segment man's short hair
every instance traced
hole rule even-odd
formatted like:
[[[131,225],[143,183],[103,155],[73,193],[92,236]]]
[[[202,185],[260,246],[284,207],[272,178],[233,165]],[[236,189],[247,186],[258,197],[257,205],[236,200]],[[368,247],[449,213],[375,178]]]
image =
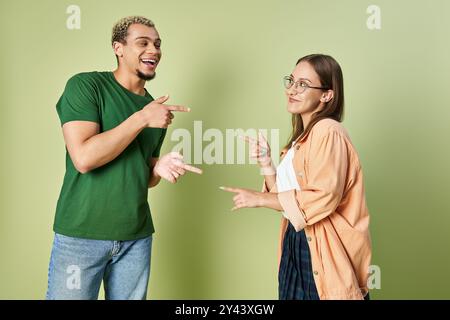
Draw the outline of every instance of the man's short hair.
[[[129,16],[121,19],[113,26],[111,44],[115,42],[119,42],[126,45],[126,38],[128,34],[128,28],[133,24],[141,24],[150,27],[154,27],[154,23],[150,20],[144,17],[140,16]]]

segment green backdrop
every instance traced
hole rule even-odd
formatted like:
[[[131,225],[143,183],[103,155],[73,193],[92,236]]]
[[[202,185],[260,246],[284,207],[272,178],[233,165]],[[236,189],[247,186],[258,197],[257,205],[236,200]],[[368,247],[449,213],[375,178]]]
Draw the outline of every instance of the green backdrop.
[[[123,16],[138,14],[153,19],[163,40],[163,57],[155,79],[147,84],[147,89],[155,96],[171,93],[171,102],[190,106],[193,111],[188,114],[178,114],[168,133],[162,152],[169,152],[176,143],[169,138],[176,128],[186,128],[193,134],[193,121],[202,121],[203,129],[252,128],[279,129],[280,145],[286,142],[290,131],[290,116],[287,112],[281,77],[291,72],[297,59],[306,54],[319,52],[333,55],[342,66],[345,80],[346,108],[344,124],[349,131],[363,164],[373,243],[373,264],[380,267],[382,288],[370,291],[373,299],[449,299],[450,242],[449,167],[450,159],[449,46],[450,2],[446,0],[420,1],[402,0],[272,1],[177,1],[95,1],[5,0],[0,3],[1,42],[0,59],[0,141],[1,145],[0,172],[0,299],[41,299],[45,297],[54,212],[64,173],[64,142],[54,106],[68,78],[77,72],[115,69],[115,59],[110,46],[110,34],[113,23]],[[149,299],[277,299],[277,246],[279,214],[265,209],[247,209],[231,213],[232,196],[217,189],[222,185],[260,188],[261,180],[255,165],[201,165],[203,176],[188,175],[176,185],[163,182],[149,194],[155,226]],[[67,6],[77,4],[81,10],[81,29],[67,29]],[[367,25],[373,14],[366,11],[371,4],[380,7],[381,28],[372,30]]]

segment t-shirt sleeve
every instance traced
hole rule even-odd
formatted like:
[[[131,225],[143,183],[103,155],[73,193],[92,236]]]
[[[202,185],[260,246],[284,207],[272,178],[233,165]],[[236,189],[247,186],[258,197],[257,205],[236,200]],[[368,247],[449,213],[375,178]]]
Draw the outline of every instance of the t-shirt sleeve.
[[[153,152],[152,155],[153,158],[159,158],[160,154],[160,151],[165,137],[167,132],[167,129],[162,129],[162,130],[159,142],[157,146]]]
[[[67,122],[76,120],[85,121],[90,121],[100,123],[99,108],[97,101],[97,95],[95,85],[89,81],[83,78],[79,75],[76,75],[68,80],[63,93],[58,102],[56,108],[61,124],[62,125]]]

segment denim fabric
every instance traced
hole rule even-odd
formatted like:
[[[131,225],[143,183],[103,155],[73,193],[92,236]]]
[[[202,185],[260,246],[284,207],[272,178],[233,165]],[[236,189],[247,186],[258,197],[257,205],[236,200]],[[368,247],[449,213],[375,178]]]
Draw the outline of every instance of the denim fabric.
[[[150,264],[152,240],[152,236],[141,239],[129,241],[111,241],[74,238],[55,233],[48,273],[48,286],[46,299],[77,300],[88,300],[97,299],[101,282],[104,281],[105,296],[106,300],[146,300],[147,289],[150,271]]]

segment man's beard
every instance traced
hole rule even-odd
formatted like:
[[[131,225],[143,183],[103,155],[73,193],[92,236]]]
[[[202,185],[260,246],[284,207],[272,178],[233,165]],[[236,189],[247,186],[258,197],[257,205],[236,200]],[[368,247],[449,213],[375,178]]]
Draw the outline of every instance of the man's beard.
[[[151,80],[155,78],[156,74],[154,71],[154,73],[150,75],[142,73],[140,70],[137,70],[137,74],[139,78],[145,81],[147,81]]]

